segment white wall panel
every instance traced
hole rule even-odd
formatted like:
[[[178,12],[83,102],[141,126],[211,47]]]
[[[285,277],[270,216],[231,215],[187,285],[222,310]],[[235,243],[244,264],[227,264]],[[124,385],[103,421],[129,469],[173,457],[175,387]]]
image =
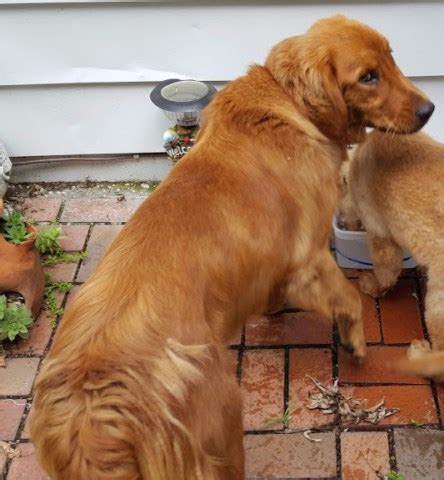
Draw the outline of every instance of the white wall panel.
[[[161,111],[151,106],[147,95],[151,87],[144,84],[115,85],[7,88],[0,89],[0,104],[2,109],[0,135],[12,156],[88,154],[162,152],[162,133],[170,125]],[[436,110],[425,130],[444,143],[444,78],[437,78],[416,80],[417,85],[428,93],[436,105]]]
[[[303,33],[317,18],[340,12],[361,20],[377,28],[390,38],[398,63],[409,76],[434,76],[444,74],[444,58],[441,54],[443,39],[444,2],[361,3],[297,4],[274,4],[270,2],[262,5],[248,4],[106,4],[58,5],[0,7],[0,85],[20,85],[56,83],[89,83],[159,81],[172,75],[211,80],[229,80],[243,73],[247,65],[253,62],[262,62],[271,46],[285,36]]]
[[[0,103],[2,111],[0,118],[0,139],[4,142],[11,156],[54,155],[116,153],[158,152],[162,150],[162,133],[170,124],[161,111],[150,104],[149,96],[150,87],[145,84],[123,85],[50,86],[0,88]]]
[[[139,2],[59,4],[55,3],[38,5],[14,0],[0,0],[0,140],[5,142],[12,156],[145,152],[162,151],[161,134],[168,124],[162,113],[149,103],[148,94],[155,82],[173,76],[196,78],[214,82],[230,80],[243,73],[249,64],[262,61],[272,45],[284,37],[305,31],[313,21],[323,16],[340,12],[364,21],[384,32],[389,38],[400,66],[429,92],[438,107],[428,129],[444,142],[444,57],[441,52],[444,41],[444,2],[352,2],[313,2],[283,1],[278,4],[271,2]]]

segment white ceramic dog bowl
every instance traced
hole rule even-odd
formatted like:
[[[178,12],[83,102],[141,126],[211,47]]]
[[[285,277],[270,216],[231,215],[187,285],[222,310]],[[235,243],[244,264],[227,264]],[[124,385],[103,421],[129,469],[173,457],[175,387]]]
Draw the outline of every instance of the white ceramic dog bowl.
[[[367,269],[372,269],[373,265],[368,246],[366,231],[349,231],[341,229],[338,225],[336,215],[333,221],[335,252],[337,262],[339,266],[344,268]],[[403,268],[415,268],[417,265],[413,257],[408,252],[403,251]]]

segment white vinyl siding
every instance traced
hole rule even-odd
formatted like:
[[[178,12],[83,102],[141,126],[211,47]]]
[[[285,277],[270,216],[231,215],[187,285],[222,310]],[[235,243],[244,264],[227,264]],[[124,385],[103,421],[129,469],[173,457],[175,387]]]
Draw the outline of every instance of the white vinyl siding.
[[[149,101],[149,93],[157,81],[172,77],[207,80],[218,86],[244,73],[249,64],[263,61],[271,46],[284,37],[302,33],[318,18],[335,13],[342,13],[363,21],[380,30],[389,38],[398,64],[414,81],[430,95],[437,108],[427,130],[444,142],[444,56],[442,50],[444,43],[444,2],[374,2],[370,1],[340,2],[320,2],[287,1],[282,3],[251,1],[229,2],[148,2],[25,2],[0,0],[0,140],[4,142],[12,156],[162,152],[162,131],[170,124]]]

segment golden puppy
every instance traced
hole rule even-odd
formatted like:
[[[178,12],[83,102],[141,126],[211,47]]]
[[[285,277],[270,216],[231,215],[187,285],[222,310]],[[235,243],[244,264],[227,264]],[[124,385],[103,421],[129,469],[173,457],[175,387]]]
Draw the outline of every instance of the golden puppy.
[[[282,291],[286,302],[321,313],[338,323],[341,340],[360,359],[365,353],[359,292],[346,280],[329,252],[330,225],[337,200],[337,172],[346,155],[345,144],[358,140],[367,125],[410,132],[422,128],[432,104],[399,71],[391,55],[387,40],[369,27],[339,16],[317,22],[305,35],[284,40],[271,51],[265,66],[255,66],[220,92],[205,111],[205,123],[195,147],[174,167],[167,179],[136,212],[109,249],[102,262],[68,308],[36,385],[31,428],[40,461],[52,479],[113,480],[221,480],[244,479],[240,391],[227,363],[226,343],[250,314],[264,312]]]
[[[366,141],[358,146],[346,168],[348,195],[343,203],[345,216],[353,220],[360,219],[368,233],[370,249],[374,264],[374,271],[360,277],[361,290],[375,297],[382,295],[395,284],[402,269],[402,249],[407,249],[412,253],[419,264],[427,267],[429,276],[427,290],[425,319],[435,350],[444,350],[444,146],[422,132],[411,135],[392,135],[374,131],[368,136]],[[399,365],[405,371],[444,379],[444,353],[430,355],[426,342],[413,342],[410,352],[411,361],[404,361]]]

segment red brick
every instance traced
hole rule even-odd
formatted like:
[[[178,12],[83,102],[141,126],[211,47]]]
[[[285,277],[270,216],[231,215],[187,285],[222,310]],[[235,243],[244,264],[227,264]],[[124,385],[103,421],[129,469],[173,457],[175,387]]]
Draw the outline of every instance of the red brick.
[[[312,434],[313,438],[321,439],[319,443],[310,442],[304,438],[302,434],[280,434],[246,435],[244,441],[246,456],[246,479],[295,479],[336,478],[336,462],[335,439],[334,432]]]
[[[71,282],[74,280],[75,274],[77,270],[78,262],[74,263],[62,263],[49,267],[45,267],[45,271],[50,275],[52,280],[56,282]]]
[[[405,480],[442,480],[444,477],[444,432],[437,430],[415,429],[395,429],[394,434],[396,456],[398,469],[404,476]]]
[[[0,400],[0,441],[10,441],[14,440],[18,428],[26,405],[26,400],[20,400],[6,399],[4,400]]]
[[[366,399],[368,408],[375,405],[384,399],[386,408],[400,408],[399,412],[384,419],[377,425],[411,425],[413,421],[421,422],[425,424],[433,424],[438,423],[438,418],[432,391],[430,386],[421,386],[399,385],[397,386],[380,386],[358,387],[345,387],[341,388],[341,392],[345,395],[361,399]],[[370,426],[363,423],[362,425]]]
[[[93,226],[91,235],[87,247],[88,257],[82,261],[77,277],[77,281],[82,282],[86,281],[87,279],[95,269],[106,251],[114,239],[122,228],[120,225],[96,225]]]
[[[42,470],[38,464],[35,454],[34,446],[30,443],[25,443],[18,445],[17,449],[20,454],[20,456],[13,459],[10,468],[8,476],[8,480],[49,480],[49,478]]]
[[[68,252],[75,251],[79,251],[83,250],[89,230],[89,225],[63,225],[61,226],[63,237],[64,237],[61,241],[61,246],[63,250]]]
[[[22,212],[25,217],[30,221],[39,222],[48,222],[56,220],[62,204],[62,199],[58,198],[49,198],[39,197],[37,198],[25,199],[23,205]]]
[[[30,394],[32,386],[39,363],[39,358],[14,358],[6,360],[6,368],[0,368],[0,395],[7,396],[26,396]]]
[[[120,201],[116,198],[76,198],[67,200],[61,218],[65,222],[126,222],[132,214],[142,202],[144,198],[133,198]]]
[[[328,425],[335,421],[335,415],[325,415],[317,410],[311,410],[306,407],[309,392],[316,389],[313,383],[308,376],[315,378],[322,383],[330,385],[332,382],[332,358],[330,350],[322,349],[299,349],[290,351],[289,376],[289,401],[292,411],[292,415],[290,423],[290,428],[307,428],[320,427]]]
[[[389,460],[388,439],[386,432],[349,432],[341,434],[341,444],[342,480],[377,480],[388,474],[390,470]]]
[[[242,366],[242,380],[241,384],[243,392],[244,404],[244,426],[245,430],[266,429],[265,425],[271,418],[282,416],[284,404],[283,396],[284,390],[284,352],[281,350],[258,350],[252,351],[244,352]],[[267,428],[276,429],[282,428],[282,423],[278,423]]]
[[[414,339],[419,338],[423,338],[423,334],[419,310],[416,298],[412,295],[415,293],[415,285],[413,280],[406,279],[399,281],[395,288],[380,300],[380,305],[381,317],[383,329],[384,343],[388,344],[393,343],[409,343]]]
[[[31,327],[29,331],[29,337],[26,339],[21,339],[11,344],[11,346],[7,349],[14,354],[33,354],[42,355],[49,342],[53,330],[51,326],[51,320],[48,316],[48,311],[43,310],[36,321]]]
[[[396,361],[406,356],[407,348],[401,347],[384,347],[375,346],[368,347],[367,354],[364,365],[357,366],[353,362],[350,354],[346,353],[340,347],[339,356],[339,377],[341,382],[346,383],[354,383],[358,382],[367,383],[375,383],[384,384],[389,383],[412,384],[426,384],[429,382],[421,378],[404,374],[397,372],[390,367],[391,363]]]
[[[295,313],[287,313],[274,316],[262,316],[252,318],[246,326],[246,345],[270,345],[293,344],[330,344],[332,336],[332,323],[323,317],[314,313],[300,312]]]

